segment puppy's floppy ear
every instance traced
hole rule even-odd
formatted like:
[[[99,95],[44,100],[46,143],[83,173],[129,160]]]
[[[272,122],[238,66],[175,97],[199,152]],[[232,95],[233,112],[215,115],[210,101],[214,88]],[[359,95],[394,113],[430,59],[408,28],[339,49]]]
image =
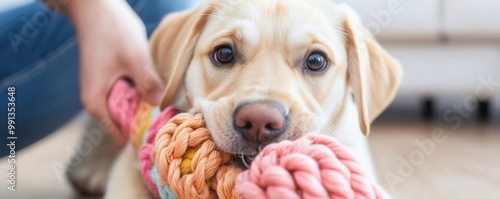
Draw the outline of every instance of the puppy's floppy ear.
[[[160,102],[160,106],[162,109],[171,104],[176,100],[186,72],[192,58],[194,47],[198,40],[200,34],[206,22],[208,14],[210,14],[213,8],[208,1],[192,9],[177,13],[171,14],[165,17],[153,34],[150,40],[150,45],[152,56],[156,71],[165,85],[165,91]]]
[[[354,93],[358,110],[359,119],[361,131],[367,136],[369,132],[371,122],[389,105],[395,94],[401,78],[402,74],[401,68],[398,61],[391,57],[375,40],[363,27],[359,17],[349,6],[342,4],[337,7],[343,16],[343,26],[345,33],[345,44],[347,49],[348,69],[348,83],[351,87]]]

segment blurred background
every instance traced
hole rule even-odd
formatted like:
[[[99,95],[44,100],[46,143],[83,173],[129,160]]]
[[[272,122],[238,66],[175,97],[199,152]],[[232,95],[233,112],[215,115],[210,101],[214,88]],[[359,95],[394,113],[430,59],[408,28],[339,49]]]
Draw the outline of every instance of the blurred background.
[[[377,37],[382,46],[401,62],[405,73],[396,98],[389,108],[374,122],[369,140],[380,183],[396,198],[500,198],[500,157],[498,153],[500,149],[500,19],[500,0],[371,0],[340,0],[350,5],[357,11],[363,20],[365,27]],[[444,135],[441,141],[432,135]]]
[[[427,198],[432,199],[455,198],[500,198],[500,129],[500,1],[495,0],[338,0],[334,2],[349,4],[359,13],[367,29],[378,38],[382,46],[401,62],[405,73],[396,98],[389,108],[374,122],[369,140],[380,183],[396,198]],[[63,170],[61,166],[67,162],[82,133],[86,114],[82,113],[65,126],[50,136],[19,153],[18,193],[12,193],[4,188],[0,189],[1,198],[76,198],[65,179],[61,177]],[[30,0],[0,0],[0,11],[24,3]],[[2,159],[0,163],[0,170],[7,170],[7,163]]]
[[[496,11],[500,8],[500,1],[488,0],[467,1],[463,0],[380,0],[372,1],[352,0],[340,0],[354,8],[362,18],[367,29],[378,38],[382,45],[395,57],[399,59],[404,69],[405,74],[396,99],[392,106],[395,113],[399,113],[404,110],[420,112],[425,117],[439,119],[438,114],[451,105],[458,104],[468,101],[474,106],[473,116],[479,116],[479,119],[489,120],[498,119],[498,111],[500,107],[500,96],[499,90],[500,74],[500,12]],[[470,97],[476,98],[471,101]]]

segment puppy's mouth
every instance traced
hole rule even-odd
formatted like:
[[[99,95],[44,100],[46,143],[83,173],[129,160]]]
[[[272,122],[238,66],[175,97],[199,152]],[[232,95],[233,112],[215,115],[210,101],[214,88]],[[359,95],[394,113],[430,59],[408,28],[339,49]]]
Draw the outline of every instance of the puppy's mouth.
[[[247,155],[242,154],[238,155],[233,155],[233,163],[239,167],[245,169],[251,168],[250,167],[250,165],[254,159],[255,159],[256,155]]]
[[[255,158],[262,150],[266,145],[267,144],[261,144],[263,145],[255,146],[254,146],[246,148],[245,152],[234,152],[230,153],[233,154],[233,163],[241,168],[246,169],[250,168],[250,166],[252,162]]]
[[[283,138],[265,142],[259,143],[244,141],[239,141],[238,147],[234,148],[231,150],[223,150],[233,155],[233,164],[234,164],[243,169],[249,169],[252,162],[263,149],[267,146],[273,143],[276,143],[285,140],[293,140],[296,138],[290,137],[283,137]],[[219,147],[220,147],[220,143],[215,142],[215,144]]]
[[[252,162],[261,151],[268,145],[274,143],[279,142],[279,140],[275,140],[277,141],[271,141],[263,143],[258,144],[256,143],[251,143],[245,142],[243,145],[247,146],[242,148],[245,150],[234,152],[236,151],[228,152],[233,155],[233,163],[243,169],[249,169]]]

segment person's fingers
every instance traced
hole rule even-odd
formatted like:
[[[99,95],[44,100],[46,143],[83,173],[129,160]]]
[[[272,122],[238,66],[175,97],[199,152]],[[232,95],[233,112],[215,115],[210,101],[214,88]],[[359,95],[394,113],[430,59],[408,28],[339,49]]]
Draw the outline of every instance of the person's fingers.
[[[116,124],[115,126],[108,112],[107,103],[107,96],[106,92],[107,88],[99,89],[89,88],[83,87],[84,90],[82,92],[81,100],[84,107],[90,115],[100,121],[101,121],[102,125],[101,126],[106,128],[104,130],[115,133],[118,130]]]
[[[137,88],[146,100],[151,103],[156,105],[158,104],[163,93],[164,88],[162,84],[160,83],[159,79],[155,73],[150,67],[146,66],[134,66],[131,71],[132,75],[131,76]]]
[[[121,134],[121,128],[116,124],[114,119],[111,116],[109,112],[107,100],[107,95],[106,90],[110,90],[104,88],[102,92],[97,92],[100,94],[90,95],[95,97],[84,98],[87,100],[82,100],[83,104],[84,104],[85,108],[89,113],[91,115],[99,121],[99,128],[103,131],[110,134],[111,137],[114,142],[120,144],[124,143],[126,137]]]
[[[121,130],[114,121],[111,117],[108,107],[108,95],[114,83],[119,77],[123,73],[117,72],[110,77],[106,78],[98,76],[90,76],[85,73],[82,74],[81,79],[81,100],[84,107],[90,115],[99,121],[99,125],[100,129],[106,132],[111,134],[113,140],[117,143],[122,143],[125,137],[120,134]]]
[[[121,132],[122,132],[119,126],[117,126],[115,122],[111,117],[109,114],[109,112],[105,112],[104,115],[100,121],[100,128],[104,130],[111,135],[112,140],[116,143],[119,143],[120,145],[125,142],[126,138]]]

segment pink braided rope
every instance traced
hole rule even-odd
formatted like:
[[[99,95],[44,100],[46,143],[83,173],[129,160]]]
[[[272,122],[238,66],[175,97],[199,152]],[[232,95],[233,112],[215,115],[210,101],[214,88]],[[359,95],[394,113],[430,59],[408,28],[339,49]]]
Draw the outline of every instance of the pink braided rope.
[[[135,89],[123,80],[118,80],[114,85],[110,93],[108,100],[108,106],[111,116],[119,126],[124,137],[129,138],[130,126],[133,122],[141,96],[137,89]],[[150,174],[153,163],[150,157],[155,137],[159,129],[172,117],[176,114],[176,110],[172,107],[169,107],[161,112],[157,117],[150,125],[148,129],[149,133],[147,135],[145,143],[138,149],[139,161],[142,175],[147,186],[155,198],[159,198],[158,188],[153,182]]]
[[[109,95],[108,102],[108,108],[112,118],[119,126],[122,133],[124,137],[128,139],[129,135],[130,126],[136,113],[137,106],[140,100],[140,95],[139,91],[131,87],[126,81],[122,80],[118,80],[114,85]]]
[[[155,198],[160,198],[157,186],[154,184],[150,174],[153,163],[151,156],[152,150],[154,146],[154,141],[157,134],[160,128],[171,118],[176,114],[176,110],[172,107],[169,107],[160,113],[154,121],[150,125],[148,132],[145,142],[139,149],[139,159],[141,170],[142,175],[145,181],[148,188],[153,194]]]
[[[236,190],[239,198],[246,199],[285,198],[289,199],[300,198],[330,198],[341,199],[366,198],[375,199],[389,198],[383,189],[370,182],[363,172],[361,167],[356,161],[349,151],[336,141],[329,137],[315,134],[311,134],[295,141],[284,141],[267,146],[256,158],[252,163],[249,170],[245,171],[238,176],[236,182]]]
[[[139,160],[141,173],[145,182],[146,186],[147,186],[149,191],[153,194],[154,198],[160,198],[157,186],[154,184],[150,174],[153,163],[150,158],[150,155],[153,148],[153,144],[145,144],[140,147],[139,152]]]

